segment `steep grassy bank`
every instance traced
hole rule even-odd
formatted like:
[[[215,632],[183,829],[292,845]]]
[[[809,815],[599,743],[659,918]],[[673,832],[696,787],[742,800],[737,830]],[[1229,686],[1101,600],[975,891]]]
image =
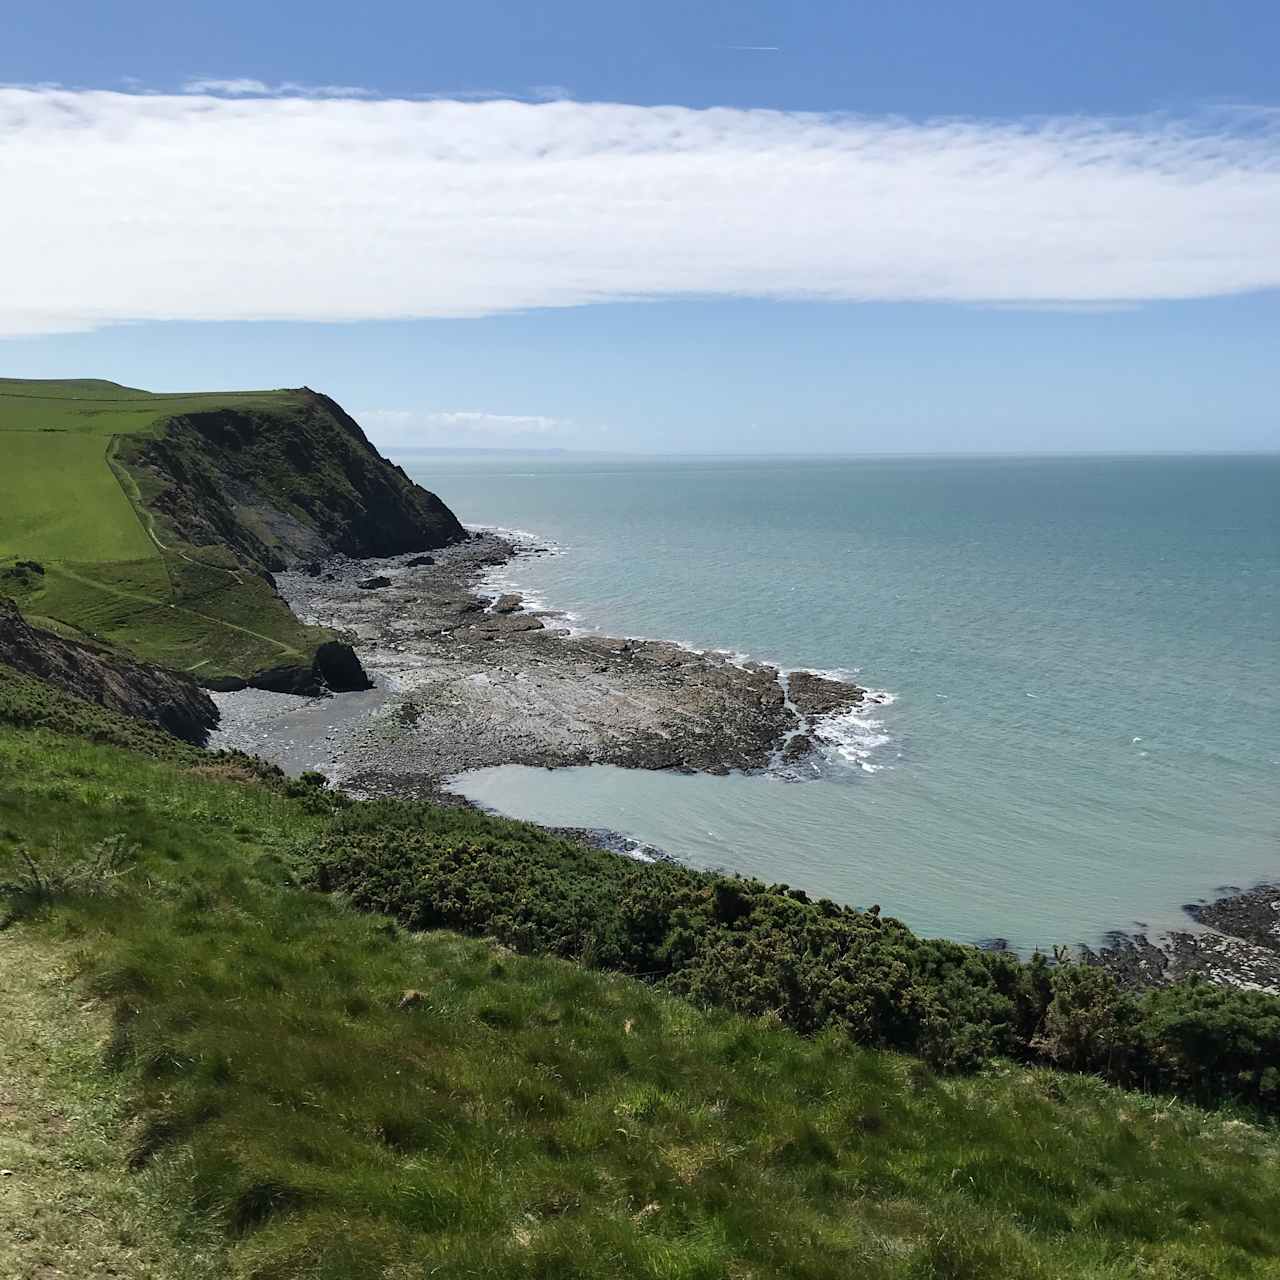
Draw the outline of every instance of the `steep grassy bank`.
[[[118,1091],[128,1121],[119,1177],[152,1205],[151,1222],[183,1250],[219,1249],[215,1273],[260,1277],[469,1276],[836,1277],[1267,1277],[1280,1253],[1280,1143],[1274,1130],[1071,1075],[994,1061],[976,1075],[938,1076],[917,1058],[855,1046],[834,1030],[806,1039],[765,1018],[705,1010],[639,981],[441,930],[420,935],[297,886],[298,851],[369,828],[387,806],[345,808],[319,790],[193,750],[0,671],[0,858],[17,888],[32,875],[23,848],[53,893],[9,895],[20,917],[6,932],[64,959],[76,998],[109,1015],[112,1029],[90,1084]],[[482,842],[561,859],[559,844],[534,829],[464,813],[438,815],[424,829],[442,851]],[[101,1212],[106,1185],[85,1188],[87,1211]],[[23,1156],[12,1177],[34,1176]],[[52,1072],[48,1090],[72,1087]]]
[[[301,624],[274,590],[268,572],[301,559],[329,554],[376,555],[440,546],[464,535],[446,506],[377,454],[354,421],[334,401],[309,390],[161,395],[93,380],[59,382],[0,379],[0,439],[12,464],[0,472],[0,592],[14,598],[28,618],[155,663],[206,678],[243,677],[280,664],[303,665],[331,633]]]

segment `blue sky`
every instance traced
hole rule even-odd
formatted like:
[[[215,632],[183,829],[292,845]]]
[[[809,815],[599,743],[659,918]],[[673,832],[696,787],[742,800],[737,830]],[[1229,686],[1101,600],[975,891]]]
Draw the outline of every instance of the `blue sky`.
[[[632,449],[845,451],[1251,449],[1280,448],[1280,294],[1280,6],[1259,3],[917,4],[466,4],[150,4],[31,6],[0,44],[0,102],[0,172],[30,200],[0,208],[9,299],[0,310],[0,371],[15,376],[102,376],[154,388],[311,384],[336,394],[384,444],[442,443]]]

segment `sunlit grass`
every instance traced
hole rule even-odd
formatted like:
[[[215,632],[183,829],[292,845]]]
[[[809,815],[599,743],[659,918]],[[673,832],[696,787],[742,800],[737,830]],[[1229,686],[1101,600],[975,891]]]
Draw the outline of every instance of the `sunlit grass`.
[[[37,931],[73,959],[81,988],[109,1001],[116,1021],[104,1065],[130,1100],[129,1177],[147,1177],[177,1235],[216,1226],[226,1241],[229,1274],[264,1277],[462,1276],[841,1277],[1045,1277],[1269,1276],[1280,1242],[1276,1135],[1222,1115],[1116,1090],[1090,1078],[999,1064],[974,1077],[938,1077],[910,1057],[855,1048],[835,1034],[807,1040],[771,1024],[698,1009],[634,980],[444,932],[418,935],[293,887],[289,851],[329,821],[319,805],[239,778],[233,764],[166,762],[42,733],[0,730],[0,851],[22,842],[44,857],[66,857],[118,832],[139,846],[137,867],[106,894],[53,904],[14,928]]]

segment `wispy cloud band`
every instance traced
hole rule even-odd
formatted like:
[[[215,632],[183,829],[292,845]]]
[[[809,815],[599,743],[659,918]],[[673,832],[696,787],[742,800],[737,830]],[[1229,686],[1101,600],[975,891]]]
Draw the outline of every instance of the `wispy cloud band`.
[[[223,92],[170,95],[10,88],[0,92],[0,253],[4,259],[0,333],[68,331],[128,320],[321,320],[476,316],[520,309],[678,296],[973,302],[998,305],[1123,303],[1215,295],[1280,286],[1280,119],[1261,111],[1209,121],[1062,119],[1025,123],[875,119],[776,112],[609,104],[374,100],[342,96],[261,95],[245,81]]]

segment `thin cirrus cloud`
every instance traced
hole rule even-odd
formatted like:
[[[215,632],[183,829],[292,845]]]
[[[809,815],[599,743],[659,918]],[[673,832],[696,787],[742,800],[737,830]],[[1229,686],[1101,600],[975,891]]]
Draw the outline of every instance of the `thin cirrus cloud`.
[[[304,320],[459,317],[627,300],[725,296],[836,301],[899,301],[1042,307],[1124,305],[1226,294],[1280,286],[1280,119],[1266,111],[1221,113],[1198,120],[1069,118],[1024,122],[905,119],[577,102],[406,100],[240,89],[158,94],[10,88],[0,90],[0,240],[4,257],[0,334],[50,333],[131,321]]]

